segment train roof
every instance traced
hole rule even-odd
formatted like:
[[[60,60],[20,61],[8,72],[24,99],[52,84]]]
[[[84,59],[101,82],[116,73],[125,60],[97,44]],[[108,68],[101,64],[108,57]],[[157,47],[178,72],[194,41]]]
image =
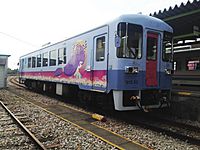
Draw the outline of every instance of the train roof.
[[[173,31],[172,27],[168,25],[168,24],[161,20],[157,18],[150,16],[139,14],[126,14],[128,15],[123,15],[117,18],[115,21],[120,22],[128,22],[132,23],[139,24],[143,25],[143,27],[156,29],[157,30],[172,32],[173,32]]]
[[[161,20],[157,18],[145,15],[139,14],[125,14],[127,15],[122,15],[114,20],[109,22],[108,23],[98,27],[82,33],[71,37],[55,43],[39,49],[29,53],[21,56],[20,58],[35,52],[38,51],[42,50],[49,47],[66,41],[79,36],[84,34],[95,30],[108,25],[112,23],[125,22],[133,23],[135,24],[139,24],[146,28],[150,28],[152,29],[164,31],[173,32],[173,31],[172,27],[168,25],[168,24]]]

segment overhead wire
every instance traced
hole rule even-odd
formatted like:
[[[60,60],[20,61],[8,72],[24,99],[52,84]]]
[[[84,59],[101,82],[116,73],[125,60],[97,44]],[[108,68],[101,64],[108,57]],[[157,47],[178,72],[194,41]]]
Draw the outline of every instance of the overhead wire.
[[[31,43],[24,40],[22,40],[14,36],[0,31],[0,34],[2,34],[6,36],[16,40],[20,42],[24,43],[28,45],[30,45],[34,47],[39,47],[36,45]]]

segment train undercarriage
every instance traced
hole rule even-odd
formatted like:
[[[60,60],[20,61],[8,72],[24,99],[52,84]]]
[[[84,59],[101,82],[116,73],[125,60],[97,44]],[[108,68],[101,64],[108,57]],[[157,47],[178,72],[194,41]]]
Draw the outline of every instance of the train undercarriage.
[[[29,89],[34,90],[38,92],[44,92],[51,95],[58,95],[70,100],[74,99],[86,106],[90,106],[95,105],[99,107],[101,107],[105,109],[114,109],[119,111],[138,110],[143,110],[141,111],[147,112],[151,109],[156,108],[169,107],[169,102],[171,98],[171,91],[169,90],[156,90],[158,89],[150,90],[140,90],[120,91],[112,90],[109,94],[104,93],[85,90],[82,90],[76,85],[63,84],[63,83],[50,82],[34,80],[27,79],[23,82]],[[22,82],[22,80],[19,81]]]

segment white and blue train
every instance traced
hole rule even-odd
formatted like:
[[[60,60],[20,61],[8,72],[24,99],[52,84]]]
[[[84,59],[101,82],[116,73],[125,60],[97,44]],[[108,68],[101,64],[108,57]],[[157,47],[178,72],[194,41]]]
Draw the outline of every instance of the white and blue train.
[[[49,92],[54,92],[59,95],[79,95],[82,100],[100,104],[103,103],[106,105],[113,104],[115,110],[121,110],[119,111],[153,108],[165,107],[170,99],[171,92],[171,77],[173,52],[172,48],[172,37],[173,29],[166,23],[156,18],[139,14],[137,15],[124,15],[109,23],[89,31],[38,50],[20,57],[20,66],[19,70],[20,74],[20,82],[23,82],[26,86]]]

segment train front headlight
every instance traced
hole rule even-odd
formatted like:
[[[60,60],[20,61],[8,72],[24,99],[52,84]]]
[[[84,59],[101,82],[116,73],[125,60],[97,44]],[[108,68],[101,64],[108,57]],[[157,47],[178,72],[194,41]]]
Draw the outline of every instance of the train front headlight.
[[[139,73],[139,71],[138,67],[129,66],[125,66],[125,73],[130,73],[135,74]]]
[[[169,75],[173,74],[173,70],[171,69],[165,69],[165,73],[168,75]]]

